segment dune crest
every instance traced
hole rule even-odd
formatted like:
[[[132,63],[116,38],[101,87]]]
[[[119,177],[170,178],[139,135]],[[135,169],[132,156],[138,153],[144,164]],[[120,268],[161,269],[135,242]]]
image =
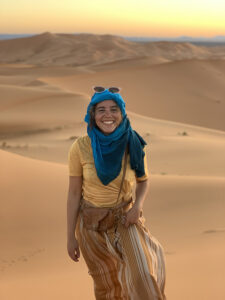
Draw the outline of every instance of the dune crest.
[[[54,65],[80,66],[85,65],[94,65],[127,59],[135,58],[148,57],[152,57],[152,64],[156,63],[160,60],[177,60],[198,58],[196,59],[225,58],[224,50],[219,47],[211,47],[197,46],[189,43],[157,42],[132,42],[118,36],[108,35],[84,34],[79,34],[75,35],[69,34],[54,34],[48,32],[30,37],[5,40],[0,40],[0,63],[9,63],[28,64],[43,65],[47,66]],[[154,62],[154,57],[157,60]]]

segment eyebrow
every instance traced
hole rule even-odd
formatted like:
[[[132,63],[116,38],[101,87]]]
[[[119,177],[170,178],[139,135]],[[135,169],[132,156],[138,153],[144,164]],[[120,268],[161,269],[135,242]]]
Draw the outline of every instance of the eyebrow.
[[[99,110],[97,109],[107,108],[104,106],[98,106],[96,109]],[[115,105],[113,105],[108,108],[117,108],[119,106]]]

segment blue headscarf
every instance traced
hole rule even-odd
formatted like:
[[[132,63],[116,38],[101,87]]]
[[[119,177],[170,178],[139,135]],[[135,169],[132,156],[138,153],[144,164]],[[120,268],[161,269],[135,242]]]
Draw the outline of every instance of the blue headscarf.
[[[140,135],[135,131],[131,127],[129,119],[127,117],[125,107],[125,103],[122,97],[119,93],[111,93],[107,89],[103,92],[99,93],[94,93],[88,106],[85,120],[88,124],[87,129],[88,136],[90,136],[96,170],[99,178],[104,185],[106,185],[116,178],[120,173],[122,164],[122,160],[127,144],[129,151],[131,168],[136,171],[136,176],[140,177],[145,174],[144,165],[144,153],[143,149],[146,143]],[[105,100],[114,100],[120,108],[123,118],[123,119],[119,126],[109,135],[104,135],[95,125],[92,129],[90,126],[90,110],[92,106]]]

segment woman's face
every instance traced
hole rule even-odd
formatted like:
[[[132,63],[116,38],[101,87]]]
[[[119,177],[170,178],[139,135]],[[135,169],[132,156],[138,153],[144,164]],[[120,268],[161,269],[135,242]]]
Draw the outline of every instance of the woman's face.
[[[122,120],[122,116],[121,111],[118,105],[112,100],[104,100],[96,105],[95,110],[95,120],[96,124],[103,133],[107,135],[111,133],[118,127]]]

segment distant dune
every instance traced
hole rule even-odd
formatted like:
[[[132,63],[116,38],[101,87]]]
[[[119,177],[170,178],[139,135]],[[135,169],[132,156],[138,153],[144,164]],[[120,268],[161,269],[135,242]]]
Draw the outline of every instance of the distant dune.
[[[217,49],[213,47],[209,48],[201,46],[196,46],[189,43],[157,42],[132,42],[118,36],[108,35],[81,34],[77,35],[67,34],[53,34],[47,32],[39,35],[9,40],[0,40],[0,63],[22,63],[40,65],[62,65],[75,66],[99,64],[119,60],[144,57],[160,58],[166,60],[172,60],[191,59],[196,58],[200,59],[213,58],[225,58],[224,47]]]
[[[136,59],[90,67],[96,73],[77,74],[72,76],[44,77],[42,80],[73,92],[85,93],[87,94],[92,92],[91,87],[97,84],[101,84],[105,86],[114,85],[122,87],[122,94],[126,100],[128,110],[147,116],[157,118],[196,125],[221,130],[225,130],[224,114],[225,110],[225,60],[189,60],[175,61],[168,63],[161,62],[156,65],[152,65],[148,58],[144,59]]]
[[[202,36],[196,37],[187,36],[169,37],[165,37],[167,36],[161,37],[152,37],[146,36],[148,37],[142,36],[143,37],[137,36],[120,36],[127,40],[137,42],[153,42],[160,41],[181,42],[189,42],[195,44],[200,44],[208,46],[219,45],[225,45],[225,36],[201,37]],[[0,40],[3,40],[20,38],[33,36],[38,34],[0,34]],[[78,35],[82,33],[80,33],[75,33],[71,35]]]

